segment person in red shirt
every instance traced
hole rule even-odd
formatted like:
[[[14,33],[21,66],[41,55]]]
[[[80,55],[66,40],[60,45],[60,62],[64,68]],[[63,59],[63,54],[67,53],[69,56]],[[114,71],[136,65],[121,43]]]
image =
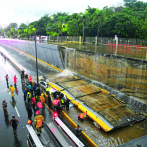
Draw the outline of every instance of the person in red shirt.
[[[16,74],[14,77],[14,85],[16,86],[17,81]]]

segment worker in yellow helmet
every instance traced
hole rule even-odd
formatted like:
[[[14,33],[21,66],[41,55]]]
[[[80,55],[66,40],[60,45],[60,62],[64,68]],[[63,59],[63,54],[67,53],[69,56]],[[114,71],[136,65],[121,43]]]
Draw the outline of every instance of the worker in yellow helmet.
[[[44,121],[44,118],[41,114],[40,116],[40,111],[38,111],[40,110],[36,111],[36,115],[34,119],[34,125],[35,125],[37,130],[37,134],[40,135],[41,131],[41,128]]]
[[[12,92],[11,93],[11,97],[13,98],[13,94],[15,90],[15,89],[11,84],[8,91]]]

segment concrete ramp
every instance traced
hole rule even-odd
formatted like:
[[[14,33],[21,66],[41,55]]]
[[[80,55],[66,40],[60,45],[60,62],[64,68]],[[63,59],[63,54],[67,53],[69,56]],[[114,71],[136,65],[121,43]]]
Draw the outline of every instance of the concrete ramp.
[[[74,79],[74,77],[70,76],[66,77],[60,77],[52,79],[51,80],[52,82],[59,81],[55,83],[66,92],[63,94],[67,94],[67,97],[71,97],[68,95],[72,95],[75,99],[71,102],[75,105],[83,112],[88,112],[88,114],[87,115],[107,132],[108,131],[128,125],[144,119],[144,116],[137,114],[126,105],[127,104],[122,103],[114,98],[114,97],[110,95],[104,90],[83,80],[79,79]]]

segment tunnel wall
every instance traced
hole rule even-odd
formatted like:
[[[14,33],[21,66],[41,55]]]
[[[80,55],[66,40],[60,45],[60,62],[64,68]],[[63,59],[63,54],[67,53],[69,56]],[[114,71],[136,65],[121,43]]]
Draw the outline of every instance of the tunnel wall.
[[[146,60],[142,60],[130,58],[122,57],[114,55],[105,54],[86,51],[77,50],[69,48],[61,48],[63,56],[64,65],[66,69],[70,69],[69,70],[74,72],[76,76],[83,79],[108,91],[115,96],[125,102],[131,104],[134,108],[134,106],[139,108],[140,110],[147,111],[147,106],[146,108],[147,100],[147,90],[146,92],[147,86],[147,62]]]
[[[37,58],[49,64],[54,65],[54,66],[59,68],[63,70],[64,68],[62,60],[60,56],[60,53],[57,45],[53,45],[40,43],[36,42],[37,50]],[[0,43],[13,47],[22,51],[26,53],[35,57],[36,57],[35,46],[35,42],[33,41],[20,40],[16,40],[12,39],[13,40],[7,39],[0,39]]]

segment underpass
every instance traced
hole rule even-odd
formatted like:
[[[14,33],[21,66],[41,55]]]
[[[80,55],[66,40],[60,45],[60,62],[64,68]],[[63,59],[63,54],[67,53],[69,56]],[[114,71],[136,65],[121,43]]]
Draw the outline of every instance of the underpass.
[[[101,145],[103,146],[105,144],[109,146],[110,144],[110,146],[112,145],[116,146],[114,145],[119,145],[120,142],[123,143],[124,139],[123,137],[122,141],[121,139],[119,143],[116,138],[116,141],[112,142],[114,141],[112,140],[107,139],[109,140],[106,139],[110,137],[107,137],[112,135],[113,134],[114,134],[116,133],[112,133],[111,135],[105,136],[102,132],[99,132],[103,134],[101,137],[103,138],[99,139],[98,139],[99,137],[98,136],[94,136],[94,138],[97,140],[94,142],[99,142],[97,143],[100,147]],[[99,134],[98,130],[94,130],[96,129],[94,128],[92,122],[87,121],[89,123],[88,125],[87,125],[86,124],[86,120],[83,125],[81,123],[83,129],[85,125],[86,125],[86,127],[89,126],[89,125],[90,123],[90,127],[90,128],[86,128],[85,127],[85,131],[87,129],[88,133],[89,136],[91,134],[89,134],[90,132],[88,131],[92,130],[92,132],[90,133],[95,134]],[[76,108],[72,108],[71,110],[75,111],[73,112],[78,112],[74,114],[76,115],[73,115],[74,121],[78,123],[80,123],[76,120],[77,118],[77,114],[81,112],[80,111],[76,109],[77,110],[72,110]],[[57,72],[52,72],[51,74],[47,73],[43,75],[49,76],[52,77],[50,76],[55,76]],[[73,113],[69,114],[70,117],[70,114],[72,119],[72,114]],[[41,67],[45,69],[47,67]],[[34,71],[34,76],[35,74],[35,69]],[[121,132],[123,132],[125,131],[122,129],[120,129],[124,131]],[[115,135],[113,136],[115,139]],[[28,67],[28,68],[32,69],[29,67]],[[126,130],[125,130],[126,132],[128,131]],[[121,134],[120,131],[119,134]],[[101,143],[100,141],[101,140]]]

